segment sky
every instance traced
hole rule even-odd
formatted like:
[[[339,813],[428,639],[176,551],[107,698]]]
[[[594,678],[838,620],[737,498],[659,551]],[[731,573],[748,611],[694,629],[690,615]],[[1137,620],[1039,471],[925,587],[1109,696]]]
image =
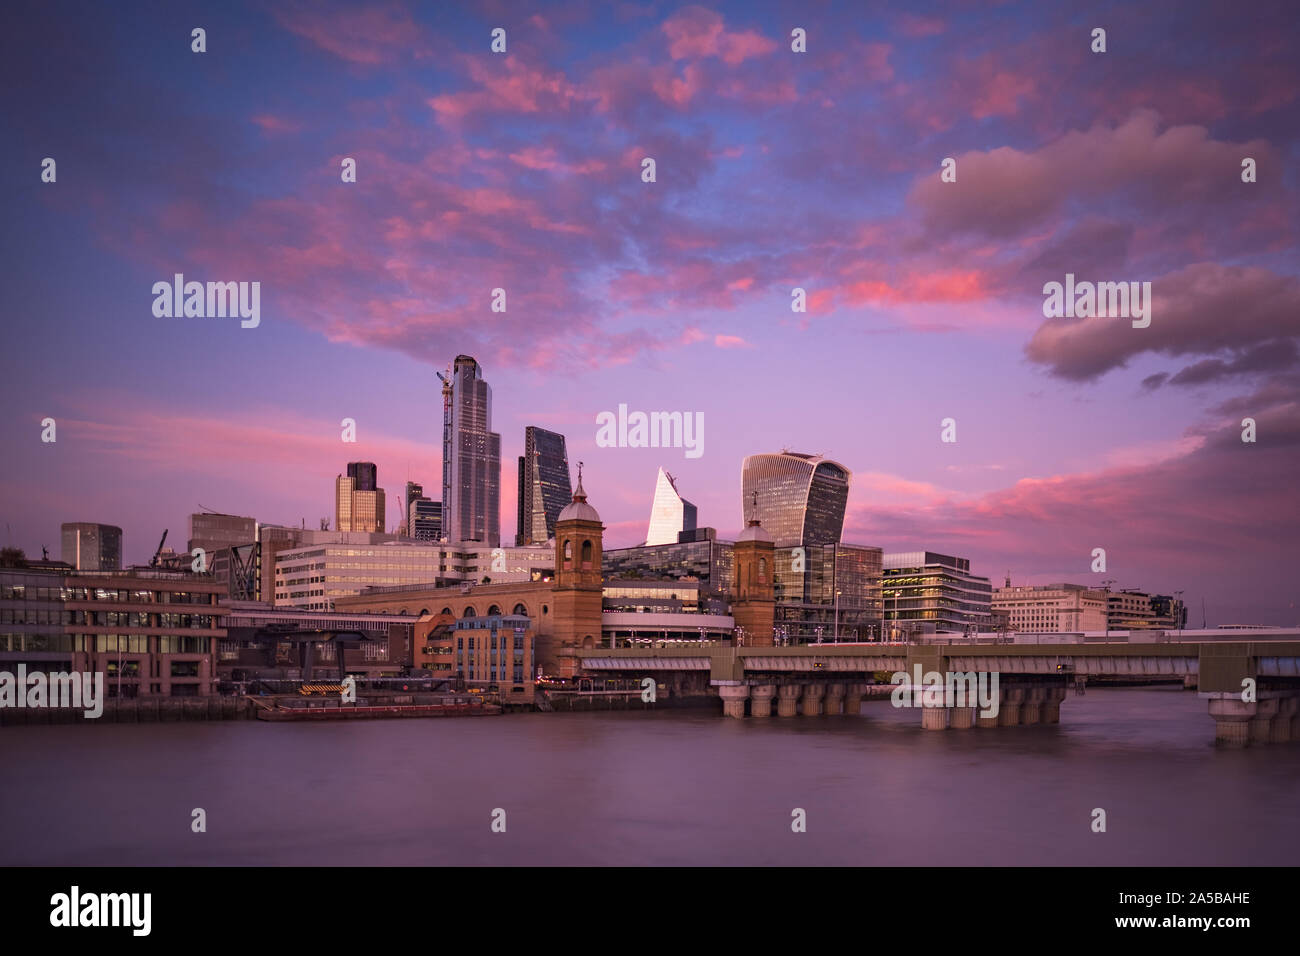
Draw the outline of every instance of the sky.
[[[1289,3],[637,3],[561,1],[553,3],[10,3],[0,44],[0,324],[0,543],[57,556],[59,523],[92,520],[122,526],[127,561],[147,561],[164,527],[183,546],[189,513],[207,509],[311,527],[333,512],[333,480],[351,460],[375,461],[391,504],[409,477],[436,497],[441,479],[440,371],[462,352],[478,359],[493,390],[493,428],[502,434],[501,529],[513,540],[516,466],[527,424],[563,432],[612,547],[641,542],[660,465],[724,538],[742,528],[740,469],[745,455],[786,449],[828,456],[852,470],[846,541],[963,556],[996,583],[1100,582],[1186,596],[1194,621],[1299,624],[1300,476],[1300,38]],[[261,320],[155,316],[153,283],[186,280],[261,282]],[[1139,329],[1124,317],[1044,318],[1044,283],[1151,282],[1151,325]],[[596,446],[597,415],[627,409],[704,415],[704,451]],[[343,418],[356,420],[356,444],[341,442]],[[806,290],[807,312],[791,311],[793,288]],[[1092,572],[1094,548],[1106,549],[1107,573]],[[491,311],[494,288],[506,289],[506,312]],[[506,53],[491,52],[496,27],[506,30]],[[44,418],[56,420],[57,441],[42,442]],[[41,181],[44,158],[56,160],[55,182]],[[356,160],[356,182],[340,176],[344,158]],[[806,53],[792,50],[793,29],[805,30]]]

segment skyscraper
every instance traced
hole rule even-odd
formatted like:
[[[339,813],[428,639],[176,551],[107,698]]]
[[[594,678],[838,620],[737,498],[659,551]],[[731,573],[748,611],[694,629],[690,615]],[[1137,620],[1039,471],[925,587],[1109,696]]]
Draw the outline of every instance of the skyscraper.
[[[62,560],[80,570],[120,570],[122,566],[122,532],[119,527],[89,522],[74,522],[61,524],[61,538]]]
[[[354,491],[377,491],[377,466],[370,462],[352,462],[347,465],[347,476],[354,480]]]
[[[836,462],[817,456],[783,451],[778,454],[759,454],[746,457],[742,467],[743,516],[748,520],[757,519],[773,537],[777,548],[816,545],[832,545],[840,543],[851,475],[848,470]]]
[[[675,479],[662,468],[659,469],[645,546],[677,543],[680,532],[696,530],[697,510],[695,506],[681,497],[676,488]]]
[[[560,512],[572,500],[572,487],[565,439],[563,435],[534,426],[527,426],[525,433],[525,454],[518,459],[519,474],[518,515],[516,545],[542,544],[554,537],[555,522]]]
[[[450,542],[479,541],[495,547],[500,545],[500,435],[491,431],[491,389],[483,379],[481,367],[471,356],[459,355],[453,364],[450,377],[439,375],[443,382],[444,413],[443,424],[443,482],[442,513],[444,534]]]
[[[340,474],[336,479],[335,531],[379,533],[385,532],[385,492],[377,486],[377,469],[373,463],[365,462],[348,463],[346,476]]]

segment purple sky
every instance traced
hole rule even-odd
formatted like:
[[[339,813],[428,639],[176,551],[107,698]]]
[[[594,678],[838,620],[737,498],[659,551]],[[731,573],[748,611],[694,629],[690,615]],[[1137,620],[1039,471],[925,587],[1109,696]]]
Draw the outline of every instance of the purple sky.
[[[8,11],[0,95],[4,344],[0,360],[0,532],[5,543],[57,555],[60,522],[89,519],[123,526],[127,560],[147,560],[164,526],[183,544],[187,515],[202,506],[284,524],[332,516],[332,481],[349,460],[374,460],[392,499],[408,476],[440,493],[440,395],[434,372],[465,352],[483,363],[503,444],[502,532],[514,535],[515,465],[529,423],[564,432],[613,547],[641,541],[660,464],[723,536],[741,527],[740,468],[745,454],[787,448],[831,456],[855,472],[845,538],[894,550],[933,550],[971,557],[976,573],[1038,584],[1061,579],[1186,592],[1196,624],[1203,597],[1212,622],[1295,623],[1300,532],[1300,280],[1296,277],[1300,181],[1300,46],[1291,5],[1178,3],[733,4],[705,7],[663,3],[285,4],[19,4]],[[1070,273],[1088,281],[1151,281],[1156,301],[1149,329],[1122,319],[1043,319],[1043,284]],[[194,280],[261,281],[261,327],[241,330],[238,319],[154,318],[151,286],[179,272]],[[619,407],[704,413],[704,452],[595,447],[596,415]],[[1094,547],[1107,548],[1108,575],[1088,572]],[[489,52],[491,28],[507,29],[507,55]],[[792,287],[808,290],[808,314],[790,312]],[[358,182],[340,182],[341,158],[357,159]],[[942,158],[957,159],[957,183],[939,182]],[[791,28],[807,30],[807,54],[790,52]],[[358,421],[356,445],[339,441],[344,416]],[[44,416],[57,419],[58,442],[39,441]],[[657,183],[641,182],[641,157],[656,158]],[[507,289],[508,313],[488,309],[494,287]],[[207,29],[207,53],[190,52],[193,27]],[[1257,160],[1258,182],[1241,182],[1241,158]],[[45,156],[57,159],[57,183],[39,181]],[[1107,53],[1089,51],[1096,26],[1107,29]],[[1258,442],[1239,440],[1245,416],[1257,420]],[[957,420],[957,443],[939,441],[945,417]]]

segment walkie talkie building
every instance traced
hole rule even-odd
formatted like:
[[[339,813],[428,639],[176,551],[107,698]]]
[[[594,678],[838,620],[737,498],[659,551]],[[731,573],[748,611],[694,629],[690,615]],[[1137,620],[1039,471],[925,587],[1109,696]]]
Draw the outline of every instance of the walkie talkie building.
[[[746,457],[742,466],[743,518],[747,521],[756,518],[773,537],[777,548],[813,545],[832,545],[840,542],[842,533],[851,474],[844,466],[820,456],[784,452],[775,454],[759,454]]]

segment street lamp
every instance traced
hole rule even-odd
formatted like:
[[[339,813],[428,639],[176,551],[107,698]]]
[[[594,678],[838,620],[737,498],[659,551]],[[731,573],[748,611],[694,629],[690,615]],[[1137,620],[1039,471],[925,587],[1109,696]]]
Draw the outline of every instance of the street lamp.
[[[838,627],[839,615],[839,601],[841,593],[840,589],[835,591],[835,612],[834,635],[834,642],[839,643],[839,631]]]
[[[1183,589],[1174,591],[1175,603],[1171,610],[1175,616],[1178,632],[1179,639],[1181,640],[1182,621],[1182,608],[1183,604],[1181,596],[1185,593]]]

